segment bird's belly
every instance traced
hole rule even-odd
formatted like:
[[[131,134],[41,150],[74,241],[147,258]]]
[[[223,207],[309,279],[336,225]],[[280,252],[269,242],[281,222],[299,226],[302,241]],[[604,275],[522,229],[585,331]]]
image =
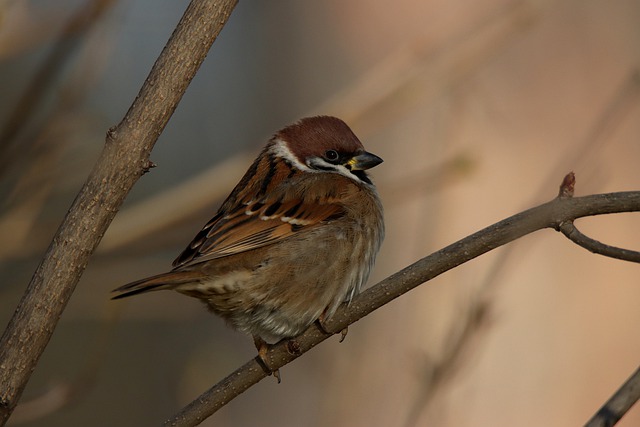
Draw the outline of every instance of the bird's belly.
[[[199,285],[197,292],[208,293],[204,299],[202,294],[198,297],[204,300],[211,311],[224,318],[232,327],[249,334],[259,337],[268,342],[273,342],[300,334],[323,313],[330,316],[341,302],[345,300],[353,288],[361,285],[363,267],[353,260],[351,252],[332,249],[321,240],[316,246],[314,251],[297,250],[294,244],[289,249],[297,253],[287,265],[275,261],[279,255],[273,252],[254,269],[226,274]]]

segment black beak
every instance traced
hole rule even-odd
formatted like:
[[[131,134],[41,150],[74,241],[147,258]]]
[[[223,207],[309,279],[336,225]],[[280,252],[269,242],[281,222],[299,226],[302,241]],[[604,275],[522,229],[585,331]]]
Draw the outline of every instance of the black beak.
[[[383,162],[383,159],[371,153],[367,152],[363,152],[351,158],[347,163],[350,169],[355,171],[358,170],[366,170],[374,167],[378,165]]]

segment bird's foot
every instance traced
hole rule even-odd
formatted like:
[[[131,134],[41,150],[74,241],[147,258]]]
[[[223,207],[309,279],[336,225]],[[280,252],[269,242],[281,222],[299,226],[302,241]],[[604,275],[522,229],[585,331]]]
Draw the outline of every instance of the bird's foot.
[[[319,317],[317,320],[318,325],[321,330],[325,333],[331,335],[337,334],[338,333],[333,331],[326,325],[326,321],[327,321],[325,312],[323,312]],[[342,343],[345,339],[348,333],[348,327],[346,327],[340,331],[340,335],[341,335],[339,342]]]
[[[279,369],[274,370],[270,368],[267,358],[267,353],[270,347],[268,343],[259,337],[254,336],[254,343],[258,351],[258,355],[256,359],[263,369],[268,375],[272,375],[276,378],[278,383],[281,383],[281,377]]]

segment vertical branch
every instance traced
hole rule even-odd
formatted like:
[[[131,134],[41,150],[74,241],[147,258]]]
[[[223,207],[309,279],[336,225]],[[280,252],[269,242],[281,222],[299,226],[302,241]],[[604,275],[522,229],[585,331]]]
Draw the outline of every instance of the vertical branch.
[[[42,260],[0,341],[0,427],[8,420],[53,332],[58,321],[86,266],[91,255],[126,196],[138,179],[150,166],[148,158],[151,150],[217,36],[226,22],[237,1],[192,0],[129,110],[121,122],[108,132],[104,149],[83,187],[71,207]]]

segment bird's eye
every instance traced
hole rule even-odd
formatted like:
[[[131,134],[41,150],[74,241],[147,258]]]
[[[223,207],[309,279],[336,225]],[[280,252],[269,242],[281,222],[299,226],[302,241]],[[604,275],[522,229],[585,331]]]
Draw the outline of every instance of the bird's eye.
[[[339,156],[339,154],[334,150],[329,150],[325,152],[325,159],[331,162],[338,160]]]

